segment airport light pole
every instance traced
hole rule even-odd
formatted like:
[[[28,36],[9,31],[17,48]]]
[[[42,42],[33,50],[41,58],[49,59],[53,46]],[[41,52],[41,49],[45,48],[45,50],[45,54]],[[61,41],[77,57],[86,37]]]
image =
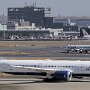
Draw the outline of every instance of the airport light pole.
[[[3,17],[3,36],[5,41],[5,35],[4,24],[5,24],[4,21],[4,14]]]

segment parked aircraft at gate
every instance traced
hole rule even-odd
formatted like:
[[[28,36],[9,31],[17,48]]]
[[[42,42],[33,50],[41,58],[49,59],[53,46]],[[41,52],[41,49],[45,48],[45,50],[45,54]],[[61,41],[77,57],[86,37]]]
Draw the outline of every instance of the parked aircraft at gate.
[[[69,81],[73,78],[77,78],[86,76],[90,76],[90,61],[71,61],[63,60],[65,61],[59,60],[52,60],[54,61],[50,60],[6,60],[2,58],[0,60],[0,72],[5,73],[19,75],[32,75],[30,74],[39,75],[37,74],[44,75],[42,74],[46,75],[46,79],[44,80],[58,80]]]
[[[90,35],[87,33],[85,29],[82,29],[82,30],[84,37],[82,38],[86,39],[90,39]]]

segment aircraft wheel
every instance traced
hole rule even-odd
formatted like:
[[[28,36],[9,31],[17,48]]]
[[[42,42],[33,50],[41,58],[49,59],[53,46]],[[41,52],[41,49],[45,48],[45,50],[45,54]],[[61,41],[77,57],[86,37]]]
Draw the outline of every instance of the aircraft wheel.
[[[45,77],[44,82],[52,82],[52,79],[46,78]]]
[[[69,53],[69,51],[66,52]]]

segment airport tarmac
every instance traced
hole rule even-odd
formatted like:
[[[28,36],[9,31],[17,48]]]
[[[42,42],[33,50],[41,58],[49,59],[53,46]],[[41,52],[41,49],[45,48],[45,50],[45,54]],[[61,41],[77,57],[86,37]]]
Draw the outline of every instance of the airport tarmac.
[[[71,40],[69,41],[0,41],[0,45],[1,47],[6,46],[4,47],[9,46],[9,47],[16,46],[21,46],[19,47],[23,46],[21,47],[25,46],[23,47],[28,46],[57,46],[61,45],[59,46],[70,45],[80,45],[78,44],[83,45],[90,45],[90,40]]]
[[[51,59],[66,60],[90,60],[90,51],[88,54],[84,53],[71,53],[73,52],[67,53],[61,53],[61,52],[63,48],[63,46],[61,45],[58,46],[58,45],[53,46],[54,45],[49,46],[29,46],[25,47],[27,46],[23,47],[25,46],[19,47],[18,46],[16,47],[11,46],[13,47],[4,47],[6,46],[0,47],[0,55],[5,58],[8,59]]]
[[[43,79],[38,79],[33,77],[27,76],[8,76],[6,77],[0,77],[0,90],[90,90],[90,78],[80,79],[73,79],[69,82],[43,82]]]
[[[72,44],[76,45],[75,44],[85,45],[90,44],[90,41],[88,40],[84,41],[46,41],[48,42],[40,41],[42,42],[38,41],[22,41],[24,42],[20,41],[14,41],[10,42],[12,41],[6,42],[8,41],[4,42],[6,41],[0,41],[0,55],[5,58],[8,59],[51,59],[68,60],[90,60],[90,51],[88,54],[84,53],[80,54],[81,53],[60,53],[60,50],[61,52],[63,46]],[[90,90],[90,78],[80,79],[72,79],[72,81],[65,83],[67,82],[43,82],[43,79],[36,78],[29,76],[2,76],[4,77],[0,77],[0,90]]]

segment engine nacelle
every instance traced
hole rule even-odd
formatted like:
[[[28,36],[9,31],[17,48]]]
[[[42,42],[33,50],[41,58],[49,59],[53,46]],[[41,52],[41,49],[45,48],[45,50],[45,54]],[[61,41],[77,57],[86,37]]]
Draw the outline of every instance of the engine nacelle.
[[[72,49],[71,52],[76,52],[75,49]]]
[[[82,53],[84,51],[81,49],[80,48],[79,53]]]
[[[54,75],[55,79],[61,80],[70,81],[72,77],[72,72],[68,71],[56,71]]]

